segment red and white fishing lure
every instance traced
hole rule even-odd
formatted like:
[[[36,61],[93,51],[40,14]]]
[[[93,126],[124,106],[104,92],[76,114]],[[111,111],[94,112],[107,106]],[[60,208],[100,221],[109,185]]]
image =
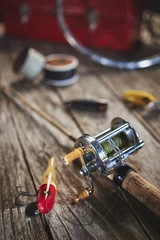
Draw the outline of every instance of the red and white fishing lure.
[[[39,214],[44,214],[49,213],[52,209],[54,205],[55,201],[56,193],[56,159],[53,157],[51,157],[48,162],[48,166],[43,176],[38,193],[37,197],[37,201],[31,203],[26,207],[25,212],[28,217],[34,217]]]

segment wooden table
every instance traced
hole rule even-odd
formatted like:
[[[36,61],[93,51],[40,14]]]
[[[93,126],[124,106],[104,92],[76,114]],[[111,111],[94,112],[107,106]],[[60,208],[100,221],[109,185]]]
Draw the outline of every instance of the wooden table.
[[[88,182],[79,175],[80,164],[74,163],[66,167],[62,161],[63,155],[70,152],[73,148],[73,143],[54,127],[21,105],[15,105],[11,101],[1,94],[0,99],[0,178],[1,185],[0,198],[0,230],[1,240],[6,239],[35,239],[70,239],[77,240],[81,239],[132,240],[160,240],[160,219],[135,199],[124,191],[120,191],[110,179],[95,175],[93,178],[95,186],[95,194],[78,205],[71,205],[71,195],[87,186]],[[69,53],[78,57],[80,61],[79,72],[80,79],[77,83],[69,87],[55,89],[47,87],[43,84],[37,85],[33,84],[12,71],[12,63],[17,52],[23,47],[26,42],[18,39],[5,38],[0,40],[0,81],[10,83],[30,101],[52,116],[70,131],[76,138],[85,133],[89,133],[93,136],[110,127],[111,119],[117,116],[121,117],[131,122],[145,143],[145,147],[127,161],[137,170],[137,172],[160,189],[160,150],[159,146],[160,138],[160,116],[145,119],[142,115],[142,108],[129,108],[121,99],[124,91],[130,89],[138,89],[147,91],[160,98],[160,89],[159,85],[160,71],[159,66],[139,71],[121,71],[102,67],[91,62],[80,55],[69,46],[59,46],[49,43],[29,41],[29,44],[46,55],[53,53]],[[39,186],[43,173],[47,166],[47,157],[41,152],[44,144],[48,152],[57,158],[57,183],[58,191],[55,206],[51,213],[29,220],[25,215],[25,206],[17,206],[14,201],[17,194],[16,187],[21,186],[26,192],[35,193]],[[109,108],[107,114],[97,113],[88,113],[65,110],[63,102],[77,98],[108,98]],[[24,198],[23,201],[35,201],[35,198]]]

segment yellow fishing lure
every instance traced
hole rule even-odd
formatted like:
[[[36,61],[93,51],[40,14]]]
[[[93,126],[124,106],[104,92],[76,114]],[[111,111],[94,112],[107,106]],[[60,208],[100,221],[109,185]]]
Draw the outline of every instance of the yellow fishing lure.
[[[124,100],[134,104],[137,105],[142,106],[146,106],[148,103],[153,102],[157,99],[151,94],[147,92],[139,90],[129,90],[125,92],[124,91],[123,98]]]

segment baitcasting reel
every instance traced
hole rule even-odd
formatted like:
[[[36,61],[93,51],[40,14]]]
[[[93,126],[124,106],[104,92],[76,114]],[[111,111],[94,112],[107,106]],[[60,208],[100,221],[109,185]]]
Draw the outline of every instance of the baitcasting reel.
[[[97,170],[102,174],[106,176],[112,173],[115,168],[123,164],[126,158],[144,146],[144,141],[140,140],[135,130],[130,123],[120,118],[114,118],[111,123],[111,128],[110,128],[95,137],[90,136],[92,135],[86,134],[82,135],[81,137],[77,139],[75,145],[75,149],[70,153],[63,158],[65,164],[67,165],[76,159],[80,158],[82,166],[80,173],[82,176],[86,176]]]
[[[82,168],[79,173],[83,176],[90,176],[90,187],[84,189],[79,193],[73,196],[72,197],[73,202],[77,203],[81,200],[85,199],[91,195],[94,190],[91,175],[91,173],[98,170],[102,175],[107,176],[113,173],[113,181],[120,187],[124,189],[146,206],[159,216],[160,216],[160,191],[151,184],[137,173],[136,173],[134,169],[125,163],[125,159],[129,156],[137,151],[144,146],[144,142],[140,140],[135,130],[132,125],[128,122],[120,118],[114,118],[111,123],[111,128],[101,133],[95,137],[90,136],[92,135],[85,134],[76,140],[75,145],[75,149],[70,153],[63,158],[65,164],[67,165],[74,160],[79,158],[82,164]]]

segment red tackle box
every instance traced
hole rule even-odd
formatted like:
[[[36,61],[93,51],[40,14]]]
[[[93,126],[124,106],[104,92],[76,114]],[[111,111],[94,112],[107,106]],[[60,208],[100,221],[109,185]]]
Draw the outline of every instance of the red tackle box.
[[[141,18],[145,1],[146,0],[99,0],[64,0],[63,7],[66,20],[71,30],[79,41],[87,46],[102,48],[113,50],[119,50],[124,51],[131,48],[139,38]],[[51,0],[6,0],[0,3],[0,8],[3,20],[6,26],[7,33],[8,35],[17,36],[34,39],[49,40],[56,42],[62,43],[66,42],[60,30],[59,29],[56,17],[56,6],[55,1]]]

